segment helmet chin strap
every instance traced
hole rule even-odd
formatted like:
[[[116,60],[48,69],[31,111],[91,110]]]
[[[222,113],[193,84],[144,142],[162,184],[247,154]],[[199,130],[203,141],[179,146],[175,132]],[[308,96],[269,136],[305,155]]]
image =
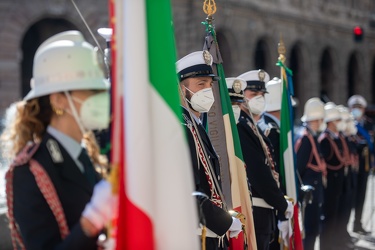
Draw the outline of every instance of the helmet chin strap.
[[[71,113],[68,109],[67,112],[67,113],[71,114],[74,118],[79,127],[82,134],[82,137],[87,132],[83,125],[76,109],[73,103],[72,97],[71,96],[69,92],[65,91],[64,92],[64,93],[67,98],[69,105],[71,109]]]

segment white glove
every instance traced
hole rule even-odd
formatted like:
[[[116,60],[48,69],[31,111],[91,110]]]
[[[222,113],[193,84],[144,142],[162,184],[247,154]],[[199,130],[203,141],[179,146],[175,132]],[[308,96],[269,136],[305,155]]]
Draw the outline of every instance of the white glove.
[[[287,200],[286,200],[288,204],[288,206],[285,212],[285,218],[289,219],[293,217],[294,210],[294,206],[293,206],[292,202],[291,202]]]
[[[233,219],[231,226],[228,231],[230,231],[230,235],[229,233],[230,238],[232,238],[238,236],[238,235],[242,230],[242,222],[238,219],[234,217],[232,217],[232,221]]]
[[[278,221],[278,225],[277,225],[280,232],[280,235],[283,241],[283,244],[286,246],[290,245],[289,244],[289,240],[292,235],[292,228],[291,224],[289,220],[284,220],[286,221]]]
[[[111,184],[105,180],[101,180],[100,182],[95,185],[94,189],[93,194],[90,201],[86,206],[83,212],[82,211],[82,216],[86,218],[99,230],[103,229],[106,224],[117,214],[116,212],[118,209],[118,196],[113,194]]]

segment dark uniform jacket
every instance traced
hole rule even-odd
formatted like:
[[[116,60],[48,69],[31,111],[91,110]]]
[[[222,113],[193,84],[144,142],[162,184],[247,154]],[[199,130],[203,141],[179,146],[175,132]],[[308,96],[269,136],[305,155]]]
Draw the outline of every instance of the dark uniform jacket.
[[[14,200],[14,216],[16,221],[19,226],[26,249],[30,250],[37,249],[97,249],[96,238],[89,238],[83,232],[79,222],[82,212],[92,196],[93,188],[79,169],[74,161],[60,143],[53,137],[47,133],[44,137],[38,149],[32,157],[46,170],[55,188],[65,214],[70,233],[63,241],[61,238],[59,229],[55,218],[50,208],[37,185],[34,176],[31,172],[28,164],[15,167],[14,172],[13,184]],[[54,141],[61,153],[63,160],[61,163],[54,163],[53,159],[46,145],[47,141]],[[99,175],[96,179],[99,180]]]
[[[327,165],[327,170],[336,171],[342,171],[343,173],[343,167],[345,167],[346,161],[345,162],[345,157],[343,153],[343,147],[341,139],[337,136],[334,135],[334,133],[327,129],[320,135],[319,139],[321,150],[324,158]],[[337,148],[337,151],[334,149]]]
[[[197,133],[198,132],[202,140],[203,145],[208,155],[208,157],[215,172],[214,174],[220,183],[220,167],[218,157],[215,151],[205,130],[202,125],[197,123],[194,119],[191,119],[189,114],[187,110],[183,109],[183,113],[184,123],[188,140],[191,157],[195,183],[196,191],[204,193],[211,198],[211,193],[210,188],[205,172],[203,165],[197,154],[197,148],[191,131],[188,127],[193,125],[193,121],[195,123],[198,129]],[[202,211],[205,218],[207,228],[215,233],[220,236],[225,234],[230,227],[232,223],[232,217],[227,212],[210,201],[206,201],[202,203]]]
[[[325,171],[325,165],[317,138],[316,134],[312,130],[305,125],[301,136],[297,141],[296,146],[296,157],[297,169],[301,177],[304,184],[313,186],[318,193],[323,192],[322,175]],[[319,203],[323,202],[322,195],[317,195],[319,197],[314,197],[315,201]],[[312,144],[310,139],[307,137],[311,136],[313,140],[314,145]],[[318,163],[323,164],[321,167]],[[314,155],[314,150],[317,152]],[[317,198],[320,200],[315,200]],[[319,159],[315,158],[319,157]]]
[[[253,121],[251,119],[245,112],[241,111],[241,115],[237,126],[242,149],[244,159],[246,166],[247,177],[250,182],[253,197],[264,199],[267,203],[276,209],[281,220],[285,219],[284,214],[288,205],[281,190],[279,189],[271,171],[270,167],[266,162],[266,157],[259,139],[249,124],[254,125]],[[254,224],[256,233],[268,234],[273,232],[274,228],[274,213],[272,209],[265,208],[254,206],[253,210],[254,218]],[[270,150],[272,150],[272,146],[267,137],[259,130],[260,133]]]

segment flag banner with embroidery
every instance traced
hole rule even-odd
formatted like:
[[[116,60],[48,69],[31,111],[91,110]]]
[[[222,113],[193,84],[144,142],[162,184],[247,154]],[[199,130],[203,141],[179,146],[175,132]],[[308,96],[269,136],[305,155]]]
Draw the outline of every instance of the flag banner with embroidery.
[[[226,83],[224,70],[217,42],[215,30],[212,25],[205,23],[206,27],[207,35],[205,39],[204,49],[209,50],[215,60],[213,66],[214,70],[220,78],[217,85],[213,88],[219,88],[219,101],[221,105],[222,117],[222,121],[224,124],[224,129],[226,148],[226,153],[228,157],[229,167],[230,185],[231,202],[230,207],[235,211],[242,213],[245,217],[245,227],[246,235],[244,240],[244,235],[242,232],[237,239],[232,238],[230,244],[230,249],[235,250],[245,249],[244,243],[246,239],[248,250],[253,250],[257,249],[256,243],[255,232],[253,221],[252,208],[249,189],[246,174],[246,167],[243,158],[238,132]],[[210,122],[208,125],[208,129],[210,132]]]
[[[196,233],[198,222],[196,200],[191,196],[194,190],[190,156],[181,120],[182,113],[179,101],[178,84],[175,65],[176,56],[170,0],[110,0],[114,13],[111,17],[114,30],[112,46],[115,69],[112,85],[113,120],[112,135],[112,167],[119,166],[119,211],[115,244],[116,249],[145,249],[152,250],[199,249],[199,238]]]

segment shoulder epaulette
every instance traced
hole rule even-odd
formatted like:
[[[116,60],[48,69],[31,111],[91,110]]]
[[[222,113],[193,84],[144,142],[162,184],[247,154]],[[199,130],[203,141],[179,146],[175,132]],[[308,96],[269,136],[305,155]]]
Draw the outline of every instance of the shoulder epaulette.
[[[33,156],[39,147],[40,144],[38,143],[28,142],[24,148],[20,151],[14,159],[11,165],[12,166],[20,166],[25,164],[30,161],[30,160]]]

